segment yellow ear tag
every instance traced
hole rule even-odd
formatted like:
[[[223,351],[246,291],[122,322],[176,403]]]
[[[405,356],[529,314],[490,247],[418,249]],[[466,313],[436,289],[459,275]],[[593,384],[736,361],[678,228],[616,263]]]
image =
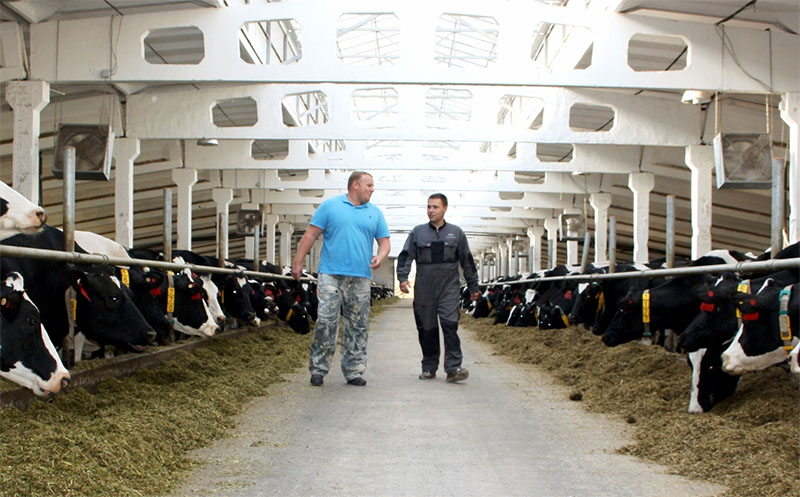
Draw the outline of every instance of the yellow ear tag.
[[[175,291],[174,287],[170,287],[167,291],[167,312],[171,313],[174,312],[175,302]]]
[[[127,287],[130,287],[130,283],[129,272],[127,269],[121,268],[120,270],[122,283]]]
[[[642,295],[642,323],[650,323],[650,297],[649,290],[645,290]]]
[[[290,309],[288,313],[287,312],[286,321],[288,322],[291,318],[294,312],[293,309]]]
[[[76,299],[70,299],[72,316],[72,320],[75,321],[76,319],[76,311],[77,303]]]

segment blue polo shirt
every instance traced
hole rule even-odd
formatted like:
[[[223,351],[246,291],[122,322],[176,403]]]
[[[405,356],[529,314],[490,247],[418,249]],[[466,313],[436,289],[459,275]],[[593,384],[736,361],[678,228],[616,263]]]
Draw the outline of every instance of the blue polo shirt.
[[[324,201],[317,209],[312,217],[310,224],[321,229],[323,233],[323,244],[318,272],[327,274],[371,278],[371,270],[369,266],[373,250],[373,240],[390,237],[390,235],[384,216],[379,208],[370,203],[355,206],[348,200],[347,195],[343,194]]]

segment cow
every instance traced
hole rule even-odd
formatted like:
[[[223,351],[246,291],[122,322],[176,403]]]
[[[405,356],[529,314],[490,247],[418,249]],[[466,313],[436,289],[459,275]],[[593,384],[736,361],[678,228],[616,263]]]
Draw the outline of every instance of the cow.
[[[792,373],[796,374],[800,374],[800,362],[798,359],[798,355],[800,355],[800,341],[792,350],[790,353],[790,369]]]
[[[31,390],[38,396],[43,397],[57,393],[70,382],[70,374],[64,366],[46,330],[42,324],[39,310],[25,292],[23,276],[16,272],[10,272],[0,286],[0,376]]]
[[[256,326],[260,325],[260,321],[252,307],[246,278],[242,275],[213,273],[210,278],[216,285],[220,291],[222,307],[227,315],[233,318]],[[219,261],[216,257],[205,256],[186,250],[177,250],[172,253],[173,257],[182,257],[187,263],[215,267],[219,267]],[[231,262],[226,262],[225,266],[231,269],[242,268]],[[247,285],[248,290],[244,291]]]
[[[790,352],[798,343],[798,333],[800,317],[800,283],[784,287],[769,279],[761,287],[756,294],[738,293],[734,295],[736,305],[742,315],[742,324],[732,342],[722,354],[723,370],[732,374],[742,374],[747,371],[760,370],[786,360]],[[784,310],[788,319],[787,329],[783,330],[781,326]],[[784,305],[782,301],[784,291],[787,299]]]
[[[32,203],[22,195],[3,182],[0,182],[0,240],[19,234],[35,234],[41,231],[45,225],[47,218],[46,212],[43,208]]]
[[[295,333],[302,334],[307,334],[310,330],[307,310],[297,299],[291,292],[286,284],[283,280],[277,280],[266,284],[268,291],[274,295],[274,301],[278,308],[277,317],[288,324]]]
[[[653,332],[670,329],[679,334],[690,324],[697,312],[700,302],[693,289],[705,280],[704,275],[688,275],[674,278],[661,284],[651,281],[651,287],[644,290],[633,288],[624,296],[617,300],[618,310],[602,337],[603,343],[609,346],[616,346],[646,336],[649,330]],[[702,266],[736,262],[738,260],[727,251],[716,250],[691,262],[691,266]]]
[[[727,374],[722,368],[721,354],[724,348],[724,344],[715,344],[705,348],[701,348],[688,353],[687,359],[692,368],[692,385],[688,412],[694,414],[710,411],[713,406],[732,395],[738,386],[740,376]]]
[[[15,271],[21,274],[25,281],[31,282],[26,291],[41,312],[42,321],[50,336],[53,343],[62,346],[62,353],[71,345],[63,340],[71,336],[72,329],[65,301],[65,294],[70,287],[75,290],[75,322],[86,337],[98,337],[100,342],[117,344],[130,351],[139,351],[155,333],[131,300],[130,293],[120,288],[120,283],[109,266],[71,266],[64,262],[7,257],[0,258],[0,273]],[[45,225],[42,231],[35,235],[19,234],[0,241],[4,245],[54,250],[63,250],[64,234],[58,229]],[[76,251],[85,252],[81,247],[76,245]]]

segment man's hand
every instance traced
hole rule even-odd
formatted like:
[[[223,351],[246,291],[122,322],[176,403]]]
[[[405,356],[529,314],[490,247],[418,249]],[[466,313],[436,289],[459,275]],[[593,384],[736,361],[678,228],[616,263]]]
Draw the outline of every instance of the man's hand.
[[[378,256],[373,256],[370,263],[370,267],[371,269],[375,269],[379,268],[383,260],[383,259]]]
[[[471,300],[473,301],[477,301],[481,296],[480,292],[473,292],[471,295]]]
[[[400,285],[400,289],[402,293],[409,293],[409,282],[407,281],[403,281]]]
[[[292,267],[291,274],[294,279],[298,281],[300,280],[302,273],[302,264],[298,264],[296,263],[292,265]]]

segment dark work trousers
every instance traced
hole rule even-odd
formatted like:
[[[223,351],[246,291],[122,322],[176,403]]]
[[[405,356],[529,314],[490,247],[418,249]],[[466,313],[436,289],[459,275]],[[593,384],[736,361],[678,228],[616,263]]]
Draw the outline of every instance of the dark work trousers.
[[[439,324],[441,324],[445,347],[444,368],[445,372],[456,372],[461,366],[463,358],[458,333],[458,307],[460,291],[457,271],[436,271],[436,265],[418,267],[415,285],[414,313],[422,355],[422,370],[432,372],[437,370],[440,358]]]

